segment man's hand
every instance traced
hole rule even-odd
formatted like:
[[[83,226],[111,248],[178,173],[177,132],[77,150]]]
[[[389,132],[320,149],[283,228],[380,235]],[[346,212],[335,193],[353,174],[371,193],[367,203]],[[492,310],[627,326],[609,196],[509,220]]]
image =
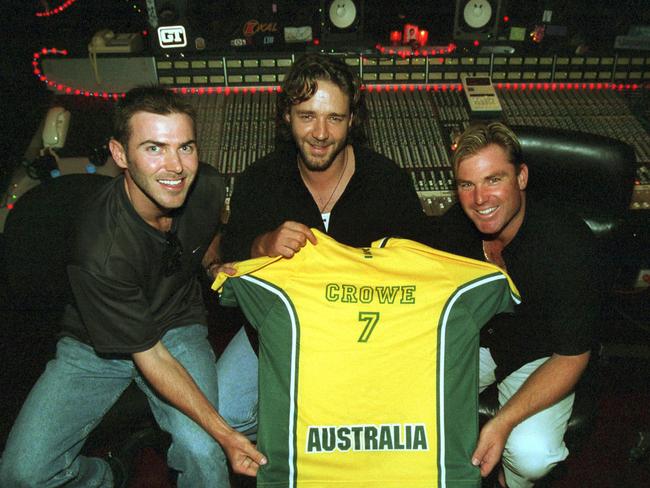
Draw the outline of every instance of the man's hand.
[[[256,476],[258,471],[259,467],[266,464],[267,460],[254,446],[246,437],[237,431],[233,431],[231,435],[221,441],[221,444],[228,458],[234,472],[240,474],[251,476]]]
[[[273,231],[258,236],[253,242],[251,249],[251,255],[253,258],[263,256],[282,256],[286,258],[290,258],[309,242],[315,245],[317,243],[316,238],[310,228],[300,223],[292,221],[286,221]]]
[[[160,395],[172,405],[187,415],[199,425],[217,441],[222,447],[232,465],[235,472],[248,475],[255,476],[260,465],[266,464],[266,459],[253,445],[247,438],[230,427],[218,413],[199,388],[185,368],[171,355],[163,343],[159,341],[148,350],[132,354],[133,359],[143,376]]]
[[[590,351],[581,354],[569,356],[554,354],[530,375],[517,392],[504,404],[496,415],[489,421],[485,425],[481,431],[477,446],[472,456],[472,464],[481,467],[481,476],[487,476],[499,461],[508,438],[512,430],[524,420],[559,401],[572,391],[587,365],[590,357]]]
[[[487,477],[500,460],[508,437],[512,429],[506,425],[502,424],[497,416],[488,421],[482,429],[479,436],[477,446],[472,456],[472,464],[480,468],[481,477]]]
[[[214,261],[206,267],[206,272],[209,277],[214,280],[218,274],[222,272],[228,274],[226,275],[232,276],[236,274],[235,263],[222,263],[218,261]]]

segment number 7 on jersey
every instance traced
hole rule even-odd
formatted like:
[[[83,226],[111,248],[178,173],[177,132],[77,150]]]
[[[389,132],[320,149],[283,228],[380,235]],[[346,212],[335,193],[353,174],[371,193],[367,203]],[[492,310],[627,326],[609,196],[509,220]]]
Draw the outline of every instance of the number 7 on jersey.
[[[364,329],[359,337],[358,342],[367,343],[373,331],[379,320],[380,316],[380,312],[359,312],[358,321],[365,323]]]

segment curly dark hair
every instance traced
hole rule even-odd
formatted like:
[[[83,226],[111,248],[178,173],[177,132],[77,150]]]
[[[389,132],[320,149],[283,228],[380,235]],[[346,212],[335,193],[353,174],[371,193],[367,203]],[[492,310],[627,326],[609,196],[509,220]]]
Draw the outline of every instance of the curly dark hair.
[[[319,80],[332,82],[342,90],[349,98],[349,107],[352,118],[352,122],[348,137],[349,142],[366,143],[365,122],[367,114],[364,97],[359,78],[341,59],[334,56],[316,53],[309,53],[298,59],[288,71],[282,84],[282,90],[278,93],[276,103],[276,136],[280,142],[287,142],[292,140],[291,128],[285,117],[293,105],[299,104],[311,98],[318,89],[317,85]]]
[[[125,149],[131,135],[131,118],[138,112],[145,112],[163,115],[167,115],[175,113],[186,114],[192,119],[194,130],[196,130],[196,112],[193,106],[186,98],[160,86],[139,86],[128,91],[123,98],[119,100],[115,107],[113,115],[113,136]]]

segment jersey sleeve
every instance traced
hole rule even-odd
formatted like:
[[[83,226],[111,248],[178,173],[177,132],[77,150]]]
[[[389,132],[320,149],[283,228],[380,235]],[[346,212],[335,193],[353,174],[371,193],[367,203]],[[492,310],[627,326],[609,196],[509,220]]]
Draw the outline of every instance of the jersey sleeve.
[[[502,313],[513,313],[515,305],[521,302],[516,288],[508,276],[504,273],[498,271],[478,278],[459,287],[451,300],[457,297],[458,304],[465,308],[480,328],[491,319],[494,315]]]

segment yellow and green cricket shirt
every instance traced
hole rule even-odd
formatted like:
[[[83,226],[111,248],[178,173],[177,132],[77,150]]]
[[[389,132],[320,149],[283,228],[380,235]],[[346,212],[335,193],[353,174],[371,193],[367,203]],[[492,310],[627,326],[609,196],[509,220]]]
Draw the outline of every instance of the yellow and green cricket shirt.
[[[292,258],[259,258],[237,263],[237,276],[219,275],[213,285],[224,305],[239,305],[259,334],[259,413],[258,448],[270,461],[258,472],[258,487],[320,487],[363,488],[480,487],[480,471],[470,464],[478,433],[477,401],[479,329],[494,314],[510,310],[518,300],[518,292],[508,277],[496,266],[442,252],[405,239],[383,239],[366,248],[350,248],[315,230],[318,244],[308,244]]]

